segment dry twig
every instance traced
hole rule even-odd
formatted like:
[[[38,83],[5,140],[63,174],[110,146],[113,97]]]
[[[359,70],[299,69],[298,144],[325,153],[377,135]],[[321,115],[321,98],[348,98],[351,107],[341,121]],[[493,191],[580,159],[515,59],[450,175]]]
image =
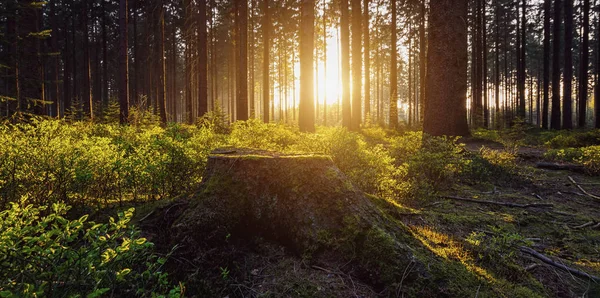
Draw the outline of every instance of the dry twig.
[[[599,200],[600,200],[600,197],[595,195],[588,192],[579,184],[570,176],[568,176],[568,179],[578,188],[586,195],[594,199]]]

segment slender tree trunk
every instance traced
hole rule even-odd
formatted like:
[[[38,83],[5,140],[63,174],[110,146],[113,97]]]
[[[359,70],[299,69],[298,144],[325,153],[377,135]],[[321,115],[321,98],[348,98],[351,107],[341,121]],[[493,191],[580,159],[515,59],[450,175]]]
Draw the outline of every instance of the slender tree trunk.
[[[93,106],[93,100],[91,84],[91,72],[89,50],[88,8],[88,0],[83,0],[83,8],[82,12],[83,22],[83,61],[84,65],[83,92],[83,98],[84,112],[88,114],[92,121],[94,117]]]
[[[584,128],[586,123],[586,114],[588,90],[588,75],[589,53],[588,51],[589,47],[589,20],[590,0],[583,0],[583,31],[582,42],[580,50],[581,55],[579,73],[579,85],[578,108],[578,128]],[[597,40],[600,36],[596,36]]]
[[[487,29],[486,6],[486,1],[484,0],[482,6],[482,21],[481,25],[482,37],[482,49],[481,53],[482,57],[482,82],[483,104],[483,126],[488,129],[490,126],[488,90],[488,72],[487,55],[488,51],[487,36]]]
[[[119,13],[119,39],[120,43],[119,54],[119,92],[120,114],[120,121],[123,125],[128,122],[129,112],[129,97],[128,74],[128,38],[127,19],[128,13],[127,4],[127,0],[120,0]]]
[[[314,77],[313,69],[314,49],[314,30],[315,8],[315,0],[302,0],[301,5],[301,22],[300,26],[301,30],[300,37],[300,85],[299,122],[300,131],[314,132],[315,128],[314,101],[314,87],[313,83]]]
[[[326,81],[327,79],[327,20],[327,16],[326,5],[327,1],[323,0],[323,15],[322,19],[323,23],[323,50],[324,72],[324,77]],[[325,87],[325,89],[323,101],[323,125],[326,126],[327,124],[327,91]],[[368,2],[368,0],[364,1]]]
[[[372,119],[371,110],[371,98],[370,94],[371,90],[370,57],[370,42],[369,19],[369,0],[364,0],[363,4],[364,8],[363,22],[364,38],[364,78],[365,82],[364,89],[364,116],[366,121],[370,121]]]
[[[159,12],[159,36],[158,49],[159,55],[158,60],[159,64],[158,105],[160,117],[163,124],[166,124],[168,120],[167,117],[167,95],[166,91],[167,83],[166,73],[165,48],[165,5],[164,0],[161,0],[159,4],[160,5]]]
[[[64,62],[63,71],[63,116],[68,113],[71,108],[71,73],[72,69],[70,56],[71,56],[70,48],[71,48],[68,29],[68,19],[66,19],[63,28],[63,32],[65,40],[65,45],[63,55],[63,64]]]
[[[519,35],[520,44],[518,56],[518,93],[519,99],[518,112],[518,116],[525,121],[526,113],[525,86],[526,84],[526,43],[526,0],[522,0],[522,7],[520,27],[520,32],[516,33]],[[518,4],[517,7],[518,10]]]
[[[390,75],[390,95],[389,118],[389,127],[392,129],[398,129],[398,116],[397,99],[398,97],[397,86],[397,30],[396,25],[397,19],[396,0],[391,0],[391,15],[392,19],[391,24],[391,52]]]
[[[427,46],[427,42],[425,32],[425,26],[426,12],[425,1],[420,1],[421,5],[420,10],[419,37],[420,44],[419,47],[419,101],[421,106],[421,110],[424,111],[427,103],[426,100],[426,74]],[[421,115],[420,121],[422,123],[423,119]],[[420,114],[424,115],[423,113]]]
[[[198,62],[198,66],[199,70],[198,75],[198,107],[197,116],[201,117],[208,112],[208,60],[207,37],[207,6],[206,1],[198,1],[199,8],[198,29],[198,53],[199,57]]]
[[[238,7],[237,21],[238,33],[237,45],[239,61],[237,61],[237,70],[236,68],[237,75],[236,92],[237,96],[236,103],[236,120],[248,120],[248,91],[247,72],[248,66],[247,51],[247,47],[248,15],[247,17],[248,8],[248,4],[247,0],[236,0],[236,4]]]
[[[563,97],[563,129],[571,129],[573,124],[572,123],[572,90],[573,68],[572,54],[573,32],[573,0],[564,0],[565,11],[564,12],[564,18],[565,26],[564,24],[565,38],[564,59],[565,63],[564,68]]]
[[[562,5],[561,0],[554,0],[553,36],[552,78],[552,99],[551,126],[552,129],[561,129],[561,110],[560,106],[561,102],[560,97],[560,79],[561,75],[560,70],[560,44],[561,22],[561,13]]]
[[[548,118],[549,106],[549,94],[550,72],[550,43],[551,33],[550,20],[551,0],[544,0],[544,22],[543,59],[543,88],[542,111],[542,128],[547,129],[549,128]]]
[[[600,38],[597,37],[600,36],[600,26],[597,25],[596,35],[596,56],[595,79],[595,86],[594,101],[595,117],[594,128],[600,128]],[[597,24],[600,22],[600,9],[597,18]]]
[[[262,86],[263,118],[263,122],[267,123],[270,121],[269,110],[271,100],[270,99],[270,58],[270,25],[269,0],[263,0],[263,16],[262,20],[263,40],[263,81]]]
[[[352,108],[351,123],[352,121],[351,129],[357,131],[359,130],[361,122],[361,108],[362,74],[362,68],[361,37],[362,32],[361,21],[361,16],[362,12],[361,7],[361,0],[351,0],[352,6],[352,77],[353,75],[352,84]]]
[[[456,0],[454,1],[434,1],[430,2],[429,35],[427,82],[427,103],[425,107],[423,129],[424,133],[435,136],[446,135],[464,136],[469,134],[466,113],[467,67],[468,60],[467,47],[467,27],[465,21],[467,17],[467,0]]]
[[[352,124],[350,85],[350,54],[349,41],[350,37],[349,28],[349,13],[348,0],[341,0],[341,18],[340,23],[341,37],[341,56],[342,78],[342,125],[347,128],[351,128]]]

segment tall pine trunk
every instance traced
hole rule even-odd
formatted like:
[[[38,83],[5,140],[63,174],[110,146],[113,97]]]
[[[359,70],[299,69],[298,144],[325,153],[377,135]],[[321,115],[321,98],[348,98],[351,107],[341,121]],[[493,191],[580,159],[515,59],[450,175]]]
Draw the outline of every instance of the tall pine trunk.
[[[586,123],[586,113],[588,90],[588,75],[589,53],[588,51],[589,47],[589,20],[590,0],[583,0],[583,31],[582,42],[580,50],[581,55],[579,71],[579,83],[578,106],[578,128],[584,128]],[[600,36],[596,36],[597,40]]]
[[[553,36],[553,46],[552,69],[552,104],[551,121],[550,125],[552,129],[561,129],[561,120],[560,79],[561,75],[560,70],[560,44],[561,22],[561,13],[562,5],[561,0],[554,0]]]
[[[391,52],[390,75],[390,95],[389,118],[389,127],[392,129],[396,129],[398,125],[397,90],[397,29],[396,27],[397,17],[396,0],[391,0],[391,18],[392,16],[391,25]]]
[[[348,0],[341,0],[341,18],[340,22],[341,37],[340,35],[341,43],[341,60],[342,82],[342,125],[347,128],[351,128],[352,123],[350,85],[350,50],[349,46],[350,41],[349,24],[349,13]]]
[[[549,94],[550,72],[550,41],[551,35],[550,20],[551,0],[544,0],[544,29],[543,52],[543,85],[542,114],[542,128],[547,129],[549,128],[548,118],[549,106]]]
[[[464,136],[469,134],[466,113],[467,67],[468,60],[467,45],[467,26],[465,22],[467,18],[467,0],[457,0],[455,1],[434,1],[430,3],[428,60],[427,65],[427,105],[425,105],[423,129],[424,133],[435,136],[445,135]]]
[[[313,67],[314,51],[314,30],[315,8],[315,0],[302,0],[301,4],[300,43],[300,91],[299,114],[299,127],[301,131],[314,132],[315,128],[314,93],[314,87],[313,83],[314,77]]]
[[[127,4],[127,0],[120,0],[119,13],[119,59],[119,76],[118,74],[119,90],[120,116],[120,121],[122,124],[128,122],[129,112],[129,102],[128,69],[128,40],[127,19],[128,13]]]
[[[269,111],[270,103],[270,62],[270,23],[269,4],[269,0],[262,0],[263,4],[262,32],[263,34],[263,67],[262,71],[263,79],[262,86],[263,118],[263,122],[268,123],[270,120],[270,115]]]
[[[361,7],[361,0],[352,0],[352,77],[353,75],[352,82],[352,123],[351,128],[356,131],[359,130],[361,121],[361,108],[362,74],[362,68],[361,37],[362,34],[361,19],[362,12]]]
[[[571,129],[573,125],[572,122],[572,90],[573,68],[572,48],[573,40],[573,0],[564,0],[565,11],[564,12],[564,34],[565,38],[564,53],[564,69],[563,92],[563,129]]]

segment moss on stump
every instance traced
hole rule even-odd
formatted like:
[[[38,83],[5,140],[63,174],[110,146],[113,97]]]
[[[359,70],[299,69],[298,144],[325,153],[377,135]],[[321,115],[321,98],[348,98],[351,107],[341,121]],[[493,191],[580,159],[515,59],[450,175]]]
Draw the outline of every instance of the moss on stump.
[[[197,251],[205,250],[207,243],[227,241],[230,236],[251,239],[259,238],[276,242],[296,254],[309,258],[325,255],[355,264],[354,268],[370,283],[383,285],[401,281],[405,283],[420,275],[426,274],[411,252],[410,246],[415,244],[403,225],[389,221],[372,200],[354,187],[327,155],[295,155],[245,149],[214,150],[210,155],[201,188],[197,194],[189,200],[185,208],[180,208],[181,213],[170,227],[171,244],[180,244]],[[405,270],[409,265],[412,269],[409,277]]]

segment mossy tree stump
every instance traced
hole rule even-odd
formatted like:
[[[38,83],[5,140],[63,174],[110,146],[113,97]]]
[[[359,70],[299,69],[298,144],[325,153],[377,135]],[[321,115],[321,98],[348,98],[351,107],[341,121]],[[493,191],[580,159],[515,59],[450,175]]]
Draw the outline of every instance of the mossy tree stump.
[[[389,221],[385,215],[371,199],[354,187],[327,155],[294,155],[244,149],[216,150],[209,158],[201,189],[170,228],[176,241],[185,242],[186,247],[199,247],[209,239],[218,240],[231,236],[255,238],[259,237],[279,243],[293,252],[306,256],[311,256],[326,252],[345,261],[352,260],[375,283],[386,283],[412,279],[402,275],[405,268],[418,262],[414,259],[409,245],[414,241],[405,227]]]

